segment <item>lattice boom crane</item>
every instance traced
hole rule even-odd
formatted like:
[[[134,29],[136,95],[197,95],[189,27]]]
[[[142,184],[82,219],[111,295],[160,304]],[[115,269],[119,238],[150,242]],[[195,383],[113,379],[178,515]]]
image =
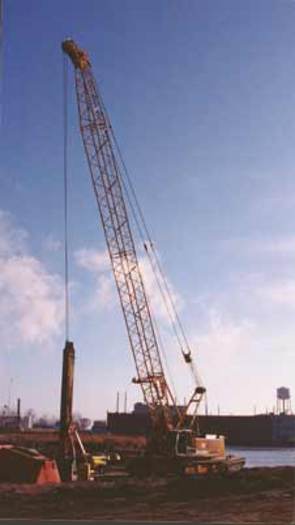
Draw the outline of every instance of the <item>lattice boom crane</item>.
[[[240,469],[244,463],[243,459],[225,455],[224,440],[223,436],[202,436],[193,429],[198,407],[206,389],[198,383],[186,407],[180,412],[165,377],[158,343],[137,256],[124,199],[121,174],[122,162],[110,121],[94,78],[87,53],[79,48],[72,39],[62,42],[62,49],[71,59],[75,68],[75,80],[81,132],[90,171],[92,183],[98,206],[116,284],[137,372],[134,382],[139,383],[153,423],[153,436],[147,457],[138,459],[137,467],[142,468],[143,463],[154,471],[193,473],[220,472]],[[190,348],[186,344],[186,351],[182,351],[184,359],[194,370]],[[191,405],[196,408],[190,424],[185,420]]]
[[[90,171],[92,183],[102,223],[109,254],[130,343],[137,371],[137,377],[133,381],[140,384],[155,427],[159,427],[165,425],[167,429],[172,428],[172,419],[170,407],[175,405],[175,401],[165,377],[158,344],[138,260],[134,241],[132,235],[124,198],[120,171],[121,167],[114,136],[112,128],[100,94],[98,90],[87,53],[79,49],[73,40],[65,40],[62,45],[63,50],[71,59],[75,68],[75,80],[81,132]]]

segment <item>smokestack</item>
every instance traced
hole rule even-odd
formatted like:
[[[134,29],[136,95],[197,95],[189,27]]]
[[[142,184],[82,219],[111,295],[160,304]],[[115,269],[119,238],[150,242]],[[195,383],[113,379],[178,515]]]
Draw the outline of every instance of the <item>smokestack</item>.
[[[207,391],[205,394],[205,414],[207,417],[208,413],[208,404]]]
[[[118,414],[119,410],[119,399],[120,395],[118,391],[117,393],[116,402],[116,411]]]
[[[17,421],[18,427],[20,427],[21,421],[21,400],[19,397],[17,400]]]
[[[124,403],[124,412],[127,413],[127,393],[125,390]]]

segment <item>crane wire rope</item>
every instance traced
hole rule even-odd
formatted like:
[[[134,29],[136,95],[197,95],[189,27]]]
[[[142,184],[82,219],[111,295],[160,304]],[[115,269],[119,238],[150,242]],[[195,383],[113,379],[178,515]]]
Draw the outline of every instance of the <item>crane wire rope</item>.
[[[187,353],[191,357],[191,348],[185,333],[183,325],[178,314],[172,292],[161,263],[160,258],[155,248],[141,207],[128,171],[121,152],[119,144],[113,131],[110,119],[106,108],[102,99],[101,100],[104,109],[115,145],[117,149],[125,177],[124,177],[119,169],[119,173],[126,196],[142,242],[144,247],[159,289],[169,318],[173,333],[185,358],[185,354],[184,347]],[[192,374],[195,380],[199,385],[203,384],[201,377],[194,364],[191,359],[189,362]],[[145,241],[145,235],[152,252],[152,255]],[[167,359],[164,354],[166,363]],[[161,278],[163,286],[160,281]],[[132,201],[133,197],[134,205]],[[128,185],[130,189],[129,192]],[[130,192],[132,196],[131,199]]]
[[[153,258],[147,247],[137,215],[132,202],[128,188],[123,177],[121,176],[123,187],[125,191],[130,208],[138,229],[141,240],[145,248],[146,253],[159,290],[168,315],[173,334],[177,341],[183,355],[185,354],[184,345],[188,356],[191,356],[191,349],[185,334],[182,324],[178,315],[172,293],[169,287],[167,279],[160,264],[159,257],[153,247],[153,242],[149,239],[149,242],[153,250],[155,257]],[[159,340],[161,349],[169,376],[170,376],[167,355],[161,340],[160,332],[156,322],[156,317],[153,316],[154,323],[156,326],[157,335]],[[203,382],[199,373],[194,363],[190,360],[188,363],[190,366],[192,374],[197,384],[201,386]],[[173,386],[175,398],[175,388],[173,384],[172,377],[170,377],[170,381]],[[177,328],[177,324],[180,328],[180,334]]]
[[[136,223],[147,255],[161,295],[168,315],[173,333],[178,343],[183,356],[185,357],[184,347],[190,359],[189,363],[191,372],[197,384],[201,386],[203,382],[199,373],[195,365],[191,359],[191,348],[185,333],[182,323],[178,314],[172,292],[161,263],[160,258],[155,248],[140,205],[133,185],[123,158],[116,138],[113,133],[114,139],[124,171],[126,179],[132,194],[135,205],[135,209],[132,201],[128,188],[123,177],[121,176],[124,189]],[[152,256],[145,241],[143,231],[146,235],[150,247],[152,251]],[[141,219],[142,227],[140,226],[139,219]],[[166,363],[168,358],[164,355]],[[138,214],[139,220],[136,214],[136,209]],[[162,287],[161,280],[164,285]]]
[[[153,313],[153,307],[151,299],[146,289],[145,291],[149,300],[149,305],[152,315],[154,327],[161,355],[163,357],[167,373],[174,397],[176,400],[176,390],[169,365],[167,355],[158,324],[156,320],[156,317]],[[143,231],[129,192],[125,179],[122,175],[120,168],[117,173],[123,189],[125,193],[129,207],[140,237],[142,244],[145,245],[145,241]],[[98,91],[98,96],[105,115],[107,119],[108,127],[111,132],[111,136],[118,153],[121,164],[124,170],[126,170],[126,166],[124,166],[121,152],[118,143],[114,134],[108,113],[99,90]],[[157,273],[155,273],[153,264],[149,252],[146,251],[150,264],[163,300],[167,311],[172,328],[174,328],[174,334],[176,338],[178,335],[173,324],[173,318],[170,313],[166,298]]]
[[[132,203],[131,208],[132,214],[134,215],[141,239],[144,244],[145,234],[155,258],[155,264],[158,269],[164,284],[166,294],[177,323],[179,327],[183,340],[187,349],[189,350],[190,346],[184,331],[184,329],[176,309],[175,303],[173,299],[172,293],[163,270],[157,253],[153,244],[149,230],[147,226],[146,221],[132,182],[121,152],[121,150],[115,135],[113,131],[109,116],[106,108],[103,103],[105,113],[106,113],[114,142],[116,146],[123,169],[124,175],[130,189],[135,206]],[[123,182],[124,188],[128,198],[129,205],[131,204],[131,200],[128,188],[120,171],[121,178]],[[147,254],[149,255],[150,251],[146,249]],[[136,215],[137,210],[139,221]],[[142,227],[140,225],[139,220],[141,221]]]
[[[3,0],[0,0],[0,127],[2,127],[3,111],[3,85],[4,65],[4,44],[3,27],[4,11],[4,7]]]
[[[68,246],[68,68],[66,56],[63,54],[63,171],[64,193],[64,272],[65,286],[64,295],[65,305],[64,303],[65,311],[65,338],[67,342],[69,339],[69,269]]]
[[[153,306],[150,297],[149,298],[149,305],[151,312],[153,320],[156,335],[157,339],[160,349],[161,353],[163,356],[167,374],[169,379],[169,383],[171,386],[175,404],[176,404],[177,396],[175,385],[169,364],[168,358],[167,357],[167,353],[165,349],[165,345],[163,344],[163,340],[161,334],[158,323],[153,311]]]

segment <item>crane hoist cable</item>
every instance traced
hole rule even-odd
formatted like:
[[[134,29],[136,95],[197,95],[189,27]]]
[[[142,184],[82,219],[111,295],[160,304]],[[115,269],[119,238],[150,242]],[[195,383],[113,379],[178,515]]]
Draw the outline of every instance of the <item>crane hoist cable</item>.
[[[169,384],[171,385],[171,389],[175,400],[176,402],[177,396],[174,380],[173,382],[173,376],[171,372],[168,359],[166,349],[165,351],[165,346],[162,339],[161,332],[159,328],[159,324],[158,324],[156,316],[154,314],[152,303],[148,294],[147,293],[150,304],[151,313],[152,313],[155,330],[159,345],[160,350],[165,364],[166,370],[167,375],[169,380]]]
[[[123,174],[124,174],[132,195],[134,202],[134,207],[130,196],[129,191],[121,172],[120,174],[129,203],[131,206],[131,210],[140,234],[141,239],[149,256],[150,253],[147,245],[144,241],[146,237],[152,252],[155,259],[155,264],[158,269],[164,284],[165,290],[179,328],[186,347],[189,351],[190,347],[181,321],[177,312],[173,296],[156,250],[153,242],[141,207],[133,184],[126,165],[123,158],[116,136],[114,135],[107,109],[104,104],[104,102],[102,102],[108,121],[114,142],[116,146],[123,169]],[[142,227],[139,225],[141,220]],[[137,218],[136,211],[138,215]]]
[[[182,323],[178,314],[172,292],[153,242],[141,207],[133,184],[122,155],[119,144],[113,131],[110,119],[106,108],[103,101],[102,102],[114,142],[118,152],[123,171],[119,173],[129,206],[139,233],[140,238],[145,250],[165,307],[169,318],[173,334],[178,344],[185,362],[189,365],[194,379],[200,387],[203,383],[201,377],[193,362],[191,348],[189,343]]]
[[[172,429],[174,412],[181,416],[165,376],[158,344],[150,311],[131,227],[123,194],[122,184],[118,174],[120,162],[101,101],[101,96],[98,90],[87,53],[80,49],[71,38],[62,42],[62,50],[70,57],[75,69],[75,80],[80,129],[92,184],[108,250],[111,264],[129,340],[136,368],[136,376],[132,381],[141,386],[144,399],[148,406],[155,433],[160,436],[160,429]]]
[[[65,338],[67,342],[69,339],[69,269],[68,246],[68,62],[65,55],[63,55],[63,171],[64,193],[64,274],[65,288],[64,292],[65,304]]]
[[[179,346],[182,347],[182,343],[175,325],[174,319],[162,285],[153,260],[150,253],[145,249],[145,252],[154,276],[155,278],[156,284],[160,292],[169,320],[172,332]],[[138,217],[135,210],[124,178],[120,177],[127,199],[131,212],[138,230],[139,235],[143,246],[146,245],[144,237],[141,226],[139,222]],[[176,392],[171,373],[169,369],[167,353],[163,344],[160,331],[159,326],[156,320],[156,316],[153,315],[154,323],[156,330],[158,338],[159,344],[160,349],[163,356],[167,371],[174,393]],[[149,297],[151,308],[153,303],[151,297]]]
[[[182,350],[183,344],[176,326],[175,319],[177,315],[175,316],[173,309],[169,303],[169,298],[167,298],[167,293],[160,280],[163,279],[157,270],[157,265],[147,247],[146,238],[148,237],[150,245],[152,244],[151,237],[148,231],[147,225],[134,188],[133,186],[117,140],[113,130],[108,112],[102,99],[100,101],[108,121],[108,125],[119,157],[125,178],[123,176],[121,170],[119,170],[118,175],[122,184],[122,187],[125,193],[129,207],[137,229],[139,237],[143,246],[158,288],[164,304],[169,320],[173,335],[177,341],[178,345]],[[176,391],[174,383],[172,379],[172,375],[169,369],[167,354],[163,344],[158,323],[155,321],[156,317],[154,315],[154,323],[158,338],[160,350],[163,356],[168,376],[171,383],[175,398],[176,396]],[[129,186],[133,197],[133,201],[128,187]],[[150,299],[150,305],[152,305],[151,297]],[[164,276],[164,272],[162,270],[162,276]]]
[[[144,399],[148,407],[153,426],[153,444],[156,450],[160,450],[162,446],[166,448],[166,439],[171,431],[182,432],[187,426],[186,417],[190,408],[194,406],[194,413],[191,424],[195,423],[198,407],[206,391],[202,385],[195,385],[193,393],[185,407],[178,406],[166,378],[162,356],[146,291],[137,251],[137,246],[133,235],[127,208],[126,192],[123,183],[123,174],[129,181],[130,192],[135,194],[106,110],[95,80],[88,54],[71,39],[62,41],[62,49],[69,57],[74,67],[76,92],[80,129],[96,203],[102,226],[129,340],[137,373],[132,382],[141,386]],[[145,234],[150,247],[146,251],[156,265],[159,261],[137,199],[134,194],[135,206],[138,215],[137,225],[141,221],[141,229]],[[192,354],[178,315],[173,318],[174,328],[185,343],[181,350],[184,360],[193,369]],[[157,270],[157,277],[166,282],[166,288],[162,287],[167,300],[170,304],[169,314],[172,318],[173,298],[163,271]]]
[[[119,173],[122,185],[126,195],[129,206],[137,228],[143,246],[158,288],[164,304],[169,320],[173,336],[174,336],[183,353],[183,342],[180,337],[175,321],[175,315],[165,289],[162,284],[163,278],[159,273],[155,260],[148,249],[142,227],[135,209],[125,180]],[[171,373],[169,369],[167,354],[161,338],[161,334],[158,323],[156,321],[156,316],[154,316],[154,322],[159,342],[160,349],[163,356],[169,378],[175,396],[176,398],[176,392]],[[152,301],[150,297],[150,303],[152,306]],[[135,195],[135,191],[133,187],[134,196]],[[118,144],[116,144],[118,149]]]
[[[4,54],[3,45],[4,47],[3,38],[3,27],[4,9],[3,0],[0,0],[0,127],[2,127],[3,111],[3,87],[4,61]]]
[[[64,272],[65,276],[65,327],[66,341],[69,337],[69,278],[68,243],[68,62],[64,53],[63,58],[63,103],[64,109],[63,113],[64,129],[64,150],[63,154],[64,164],[64,256],[65,258],[64,262],[65,268]],[[173,392],[174,397],[176,397],[176,391],[171,372],[170,372],[166,353],[161,336],[158,324],[156,322],[154,317],[155,330],[157,334],[160,349],[163,356],[167,372]],[[138,219],[135,211],[127,188],[123,178],[122,182],[125,187],[126,194],[132,214],[137,225],[138,231],[142,233]],[[156,275],[156,279],[159,287],[161,286]]]

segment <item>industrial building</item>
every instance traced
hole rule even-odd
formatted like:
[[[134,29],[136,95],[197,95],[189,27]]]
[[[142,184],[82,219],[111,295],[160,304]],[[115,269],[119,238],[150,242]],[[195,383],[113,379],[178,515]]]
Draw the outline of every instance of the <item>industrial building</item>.
[[[17,398],[17,406],[16,410],[11,409],[8,405],[4,405],[0,410],[0,431],[3,432],[11,430],[16,430],[27,429],[31,427],[32,425],[31,417],[28,415],[21,418],[21,400]]]
[[[201,431],[208,434],[217,434],[224,435],[228,445],[245,446],[274,446],[295,445],[295,415],[282,413],[280,414],[236,415],[199,415],[199,422]],[[133,412],[129,413],[108,413],[107,418],[107,427],[109,432],[116,434],[134,435],[139,434],[148,435],[152,429],[150,417],[146,408],[140,403],[135,405]]]

